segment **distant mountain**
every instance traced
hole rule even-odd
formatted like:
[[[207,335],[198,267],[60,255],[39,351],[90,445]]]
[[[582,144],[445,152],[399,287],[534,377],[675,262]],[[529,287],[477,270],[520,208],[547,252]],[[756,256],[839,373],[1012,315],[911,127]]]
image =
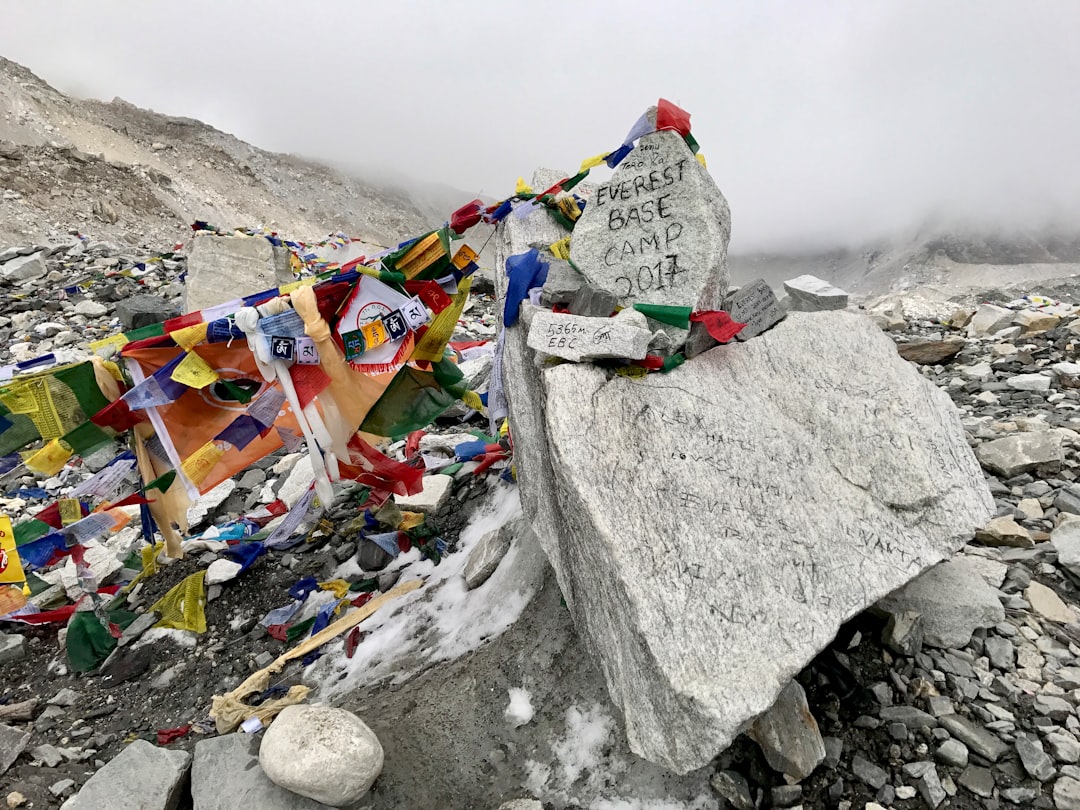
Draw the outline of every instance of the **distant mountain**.
[[[95,238],[145,243],[159,247],[187,237],[191,221],[204,220],[228,228],[260,224],[299,239],[316,240],[339,230],[377,245],[389,245],[441,223],[452,208],[436,212],[436,205],[454,197],[462,204],[473,195],[439,187],[427,194],[421,185],[409,191],[370,182],[310,160],[263,150],[196,120],[158,114],[118,99],[108,102],[81,100],[64,95],[22,66],[0,57],[0,245],[39,240],[76,228]]]

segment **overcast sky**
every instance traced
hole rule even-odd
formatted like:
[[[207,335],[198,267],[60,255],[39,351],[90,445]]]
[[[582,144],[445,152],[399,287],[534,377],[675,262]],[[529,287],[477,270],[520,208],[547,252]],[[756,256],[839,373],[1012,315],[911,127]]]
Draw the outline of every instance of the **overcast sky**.
[[[1069,225],[1080,212],[1080,2],[1073,0],[754,0],[750,2],[453,0],[360,2],[321,0],[130,2],[123,0],[0,0],[0,54],[16,60],[66,92],[106,99],[116,96],[165,113],[195,117],[267,149],[295,152],[338,163],[395,167],[406,174],[494,197],[510,194],[516,177],[540,165],[574,172],[582,158],[616,147],[639,114],[662,95],[688,110],[711,172],[732,206],[734,246],[744,250],[787,245],[854,243],[877,234],[922,226],[934,218],[1031,227],[1052,219]]]

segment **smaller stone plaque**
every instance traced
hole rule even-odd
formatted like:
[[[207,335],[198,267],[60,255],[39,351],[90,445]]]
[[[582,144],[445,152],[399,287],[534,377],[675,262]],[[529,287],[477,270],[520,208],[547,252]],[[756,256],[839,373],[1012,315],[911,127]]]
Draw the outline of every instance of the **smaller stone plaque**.
[[[763,279],[757,279],[744,285],[729,296],[725,303],[725,308],[735,322],[747,324],[737,335],[738,340],[746,340],[761,334],[785,318],[786,313],[771,287]]]
[[[600,318],[570,315],[539,310],[532,318],[527,339],[528,346],[540,352],[576,362],[592,360],[617,358],[638,360],[645,357],[652,336],[649,331],[613,318]]]

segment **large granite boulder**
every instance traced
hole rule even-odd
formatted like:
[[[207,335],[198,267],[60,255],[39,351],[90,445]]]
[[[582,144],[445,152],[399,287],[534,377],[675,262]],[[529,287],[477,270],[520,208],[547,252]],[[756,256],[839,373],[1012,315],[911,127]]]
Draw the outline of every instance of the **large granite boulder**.
[[[727,247],[730,234],[730,213],[728,204],[706,169],[699,163],[681,136],[673,131],[659,131],[643,136],[637,145],[618,166],[609,182],[599,186],[576,225],[571,244],[571,259],[592,284],[613,293],[623,307],[639,303],[687,306],[705,310],[720,309],[728,286]]]
[[[842,312],[796,313],[755,339],[710,350],[668,374],[636,379],[619,377],[587,364],[539,368],[527,344],[525,324],[505,330],[503,366],[523,504],[555,571],[578,630],[599,659],[612,700],[622,710],[632,751],[680,773],[704,766],[756,717],[769,709],[785,686],[833,637],[842,623],[958,549],[992,515],[993,503],[950,400],[897,355],[894,344],[865,316]],[[540,214],[504,228],[503,258],[558,234]]]
[[[222,236],[207,232],[198,232],[192,240],[188,258],[184,300],[184,312],[192,312],[204,309],[265,290],[272,289],[293,281],[288,248],[273,246],[265,237],[237,235]]]

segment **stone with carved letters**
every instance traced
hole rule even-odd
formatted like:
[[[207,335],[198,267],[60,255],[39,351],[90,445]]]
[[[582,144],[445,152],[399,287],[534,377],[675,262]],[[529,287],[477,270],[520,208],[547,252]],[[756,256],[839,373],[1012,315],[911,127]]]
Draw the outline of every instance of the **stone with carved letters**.
[[[864,315],[845,312],[795,313],[753,340],[716,347],[666,374],[624,379],[588,363],[536,367],[522,328],[505,331],[505,378],[515,436],[515,459],[524,510],[555,570],[578,631],[598,657],[612,701],[622,713],[633,752],[682,774],[705,766],[774,701],[783,688],[834,638],[841,624],[960,548],[993,513],[994,504],[951,399],[897,355],[894,343]]]
[[[786,312],[780,303],[771,287],[763,279],[757,279],[744,285],[727,297],[724,307],[735,322],[746,324],[736,337],[740,340],[747,340],[764,332],[786,317]]]
[[[540,310],[533,315],[529,328],[528,346],[541,352],[576,362],[612,358],[639,360],[646,356],[653,335],[647,330],[618,319],[579,316]]]
[[[637,147],[628,154],[608,182],[599,186],[575,227],[571,244],[571,259],[592,283],[612,291],[624,307],[638,302],[719,310],[728,286],[727,247],[730,235],[730,215],[728,204],[706,169],[699,164],[681,136],[669,130],[642,136]]]

